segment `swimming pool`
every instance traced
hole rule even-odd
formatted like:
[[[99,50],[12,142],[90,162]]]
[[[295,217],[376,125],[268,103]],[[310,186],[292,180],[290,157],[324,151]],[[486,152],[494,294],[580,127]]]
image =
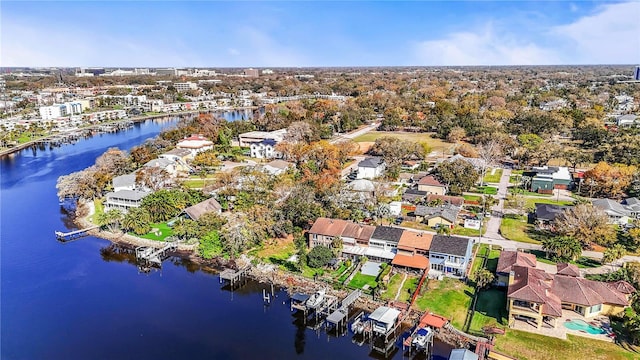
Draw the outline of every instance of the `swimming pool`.
[[[565,327],[571,330],[582,331],[595,335],[607,333],[600,327],[593,326],[582,320],[576,319],[577,320],[566,321],[564,324]]]

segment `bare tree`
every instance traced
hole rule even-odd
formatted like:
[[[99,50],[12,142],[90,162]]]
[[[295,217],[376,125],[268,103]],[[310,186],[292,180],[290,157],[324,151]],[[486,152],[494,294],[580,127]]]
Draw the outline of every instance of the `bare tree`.
[[[488,166],[494,166],[499,158],[503,155],[503,149],[502,144],[495,140],[491,140],[478,146],[477,148],[477,152],[480,159],[483,160],[481,166],[481,181],[484,181],[484,177]]]

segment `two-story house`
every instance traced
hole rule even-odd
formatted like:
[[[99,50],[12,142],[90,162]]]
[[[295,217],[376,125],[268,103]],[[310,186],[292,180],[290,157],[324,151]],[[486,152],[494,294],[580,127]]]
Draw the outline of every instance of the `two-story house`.
[[[467,271],[471,260],[472,254],[473,240],[454,236],[435,235],[432,240],[429,252],[430,275],[443,275],[455,278],[463,278],[467,276]]]
[[[150,194],[150,192],[146,192],[134,190],[118,190],[120,191],[110,192],[106,194],[106,200],[104,204],[105,211],[113,209],[117,209],[124,212],[128,211],[131,207],[139,207],[142,203],[143,198]]]
[[[505,250],[500,253],[497,265],[496,272],[496,282],[498,286],[507,286],[509,281],[509,275],[514,265],[515,266],[525,266],[535,268],[537,260],[536,256],[534,254],[526,253],[521,251]]]
[[[398,243],[397,253],[392,262],[392,265],[396,267],[414,271],[426,271],[429,267],[429,263],[428,259],[430,246],[433,238],[433,234],[422,232],[416,232],[406,230],[408,231],[404,231]]]
[[[366,158],[358,163],[358,168],[357,179],[373,179],[382,176],[386,167],[384,161],[379,157],[370,157]]]
[[[213,142],[209,140],[205,137],[199,134],[195,134],[184,139],[176,144],[176,148],[181,149],[186,149],[190,151],[194,158],[198,153],[213,149]]]
[[[395,257],[399,241],[404,231],[404,229],[387,226],[376,226],[376,227],[369,241],[369,249],[367,252],[367,256],[374,261],[390,261]]]
[[[273,139],[264,139],[264,140],[250,144],[250,155],[252,158],[265,159],[270,159],[280,157],[280,153],[276,149],[277,141]]]
[[[609,223],[614,224],[624,225],[630,222],[632,217],[632,213],[631,209],[626,206],[615,201],[610,199],[592,199],[592,205],[596,208],[602,210],[608,217]]]

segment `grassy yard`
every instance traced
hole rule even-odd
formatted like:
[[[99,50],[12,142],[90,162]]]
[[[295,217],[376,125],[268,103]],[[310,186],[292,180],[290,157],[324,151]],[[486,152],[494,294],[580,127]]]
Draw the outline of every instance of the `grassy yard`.
[[[386,136],[407,140],[418,142],[426,142],[430,147],[432,151],[441,151],[444,149],[449,149],[453,144],[444,141],[439,139],[433,138],[430,134],[426,133],[395,132],[383,131],[372,131],[354,138],[354,142],[375,142],[376,139]]]
[[[377,286],[376,277],[374,276],[369,275],[365,275],[361,273],[357,273],[352,279],[349,284],[349,287],[362,289],[365,285],[369,285],[369,288],[374,288]]]
[[[469,332],[474,333],[481,333],[483,327],[487,326],[506,327],[508,324],[508,313],[506,309],[506,291],[495,289],[488,289],[480,292],[478,298],[472,320],[469,328]]]
[[[501,235],[507,239],[527,243],[540,244],[540,241],[536,240],[531,236],[535,230],[533,224],[528,224],[526,219],[520,219],[514,218],[504,217],[501,222],[500,231]]]
[[[462,196],[465,200],[470,201],[474,201],[480,203],[482,202],[482,196],[476,195],[468,195],[466,194]]]
[[[153,231],[147,234],[139,236],[140,237],[152,240],[159,241],[164,241],[165,239],[173,234],[172,228],[168,226],[166,222],[164,223],[159,223],[151,224],[152,230],[156,228],[159,233],[157,234],[153,232]]]
[[[488,171],[487,169],[485,176],[483,180],[486,183],[499,183],[503,172],[503,169],[495,169],[495,172],[492,174],[493,169],[489,169]]]
[[[91,222],[95,224],[98,224],[97,217],[104,212],[104,207],[103,203],[101,199],[97,199],[95,200],[94,201],[94,206],[95,210],[93,215],[91,217]]]
[[[502,251],[494,246],[493,245],[491,251],[488,244],[480,244],[476,257],[474,261],[473,266],[471,273],[473,274],[480,267],[482,263],[482,258],[488,253],[488,258],[485,267],[494,273],[497,267],[497,262],[501,252]]]
[[[400,292],[399,296],[397,300],[400,301],[405,302],[409,302],[410,300],[410,295],[414,292],[417,287],[419,281],[419,277],[412,276],[408,276]]]
[[[496,337],[496,350],[502,353],[524,360],[553,359],[570,359],[611,360],[638,359],[640,354],[628,351],[616,344],[572,335],[567,335],[567,340],[549,337],[532,333],[514,330],[508,330],[506,335]]]
[[[554,195],[548,194],[542,194],[535,192],[533,192],[516,187],[509,187],[507,191],[511,194],[517,194],[527,196],[534,196],[543,198],[547,197],[548,198],[552,197]]]
[[[395,297],[397,293],[403,278],[404,278],[404,275],[399,273],[392,276],[385,292],[381,294],[381,298],[384,300],[393,300]]]
[[[557,201],[555,197],[543,198],[545,197],[529,197],[525,199],[525,201],[526,205],[524,206],[528,209],[535,209],[535,204],[538,203],[550,204],[561,205],[573,205],[575,201],[561,200]]]
[[[275,241],[269,244],[265,244],[262,248],[255,253],[255,256],[265,261],[275,264],[280,264],[285,261],[290,257],[295,254],[296,250],[294,242],[290,239],[284,239]]]
[[[486,195],[496,195],[498,190],[498,188],[497,187],[487,186],[478,186],[474,192],[475,192]]]
[[[469,228],[465,228],[461,225],[457,225],[453,230],[452,233],[453,235],[472,236],[479,236],[480,234],[480,230],[473,229]],[[488,220],[487,221],[485,217],[485,220],[483,220],[482,228],[482,233],[483,235],[486,231],[486,224]]]
[[[471,286],[465,284],[461,281],[445,277],[442,281],[433,280],[429,280],[427,290],[417,298],[415,305],[420,311],[424,311],[428,310],[448,318],[456,328],[462,329],[472,298],[474,290]]]

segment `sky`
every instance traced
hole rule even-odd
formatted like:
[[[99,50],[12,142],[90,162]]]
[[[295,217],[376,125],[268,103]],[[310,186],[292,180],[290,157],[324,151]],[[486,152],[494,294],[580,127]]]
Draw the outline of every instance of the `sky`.
[[[623,64],[640,64],[640,0],[624,1],[488,1],[313,1],[239,1],[235,2],[217,1],[176,2],[166,1],[95,1],[39,2],[2,0],[0,4],[0,66],[29,66],[180,67],[296,67],[319,66],[435,66],[490,65]]]

